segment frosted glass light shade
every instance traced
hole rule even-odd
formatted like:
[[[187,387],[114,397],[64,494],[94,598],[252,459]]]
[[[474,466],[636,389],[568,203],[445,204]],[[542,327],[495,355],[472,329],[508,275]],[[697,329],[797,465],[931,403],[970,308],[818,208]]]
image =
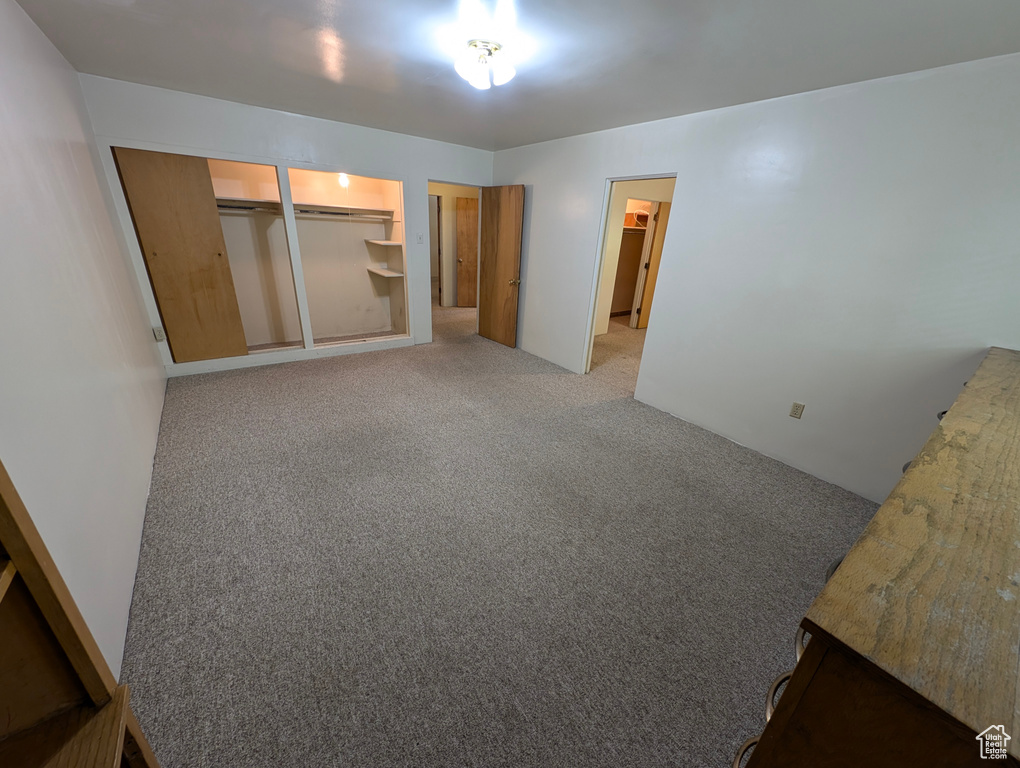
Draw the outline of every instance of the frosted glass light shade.
[[[455,60],[455,70],[474,87],[481,90],[489,89],[491,85],[502,85],[510,81],[516,74],[516,70],[499,44],[478,40],[473,40],[468,43],[468,49]]]
[[[456,62],[455,68],[459,75],[466,80],[474,87],[481,90],[485,90],[490,88],[488,57],[487,53],[474,47],[470,47]]]
[[[504,54],[498,52],[491,57],[491,63],[492,81],[494,85],[500,86],[512,80],[516,74],[516,70],[508,60]]]

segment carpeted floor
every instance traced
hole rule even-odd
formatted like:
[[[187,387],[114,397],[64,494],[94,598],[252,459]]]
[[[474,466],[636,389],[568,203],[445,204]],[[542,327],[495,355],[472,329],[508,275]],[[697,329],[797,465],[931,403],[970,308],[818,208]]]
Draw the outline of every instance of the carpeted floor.
[[[592,352],[591,373],[597,380],[633,396],[635,390],[646,331],[646,329],[630,329],[628,316],[611,317],[608,333],[595,336]]]
[[[764,696],[771,679],[794,664],[794,633],[831,560],[849,547],[875,508],[867,501],[632,400],[619,362],[606,358],[585,378],[473,335],[472,310],[439,310],[433,345],[171,380],[169,384],[143,538],[122,679],[132,686],[132,702],[164,768],[494,766],[728,766],[738,745],[764,725]]]

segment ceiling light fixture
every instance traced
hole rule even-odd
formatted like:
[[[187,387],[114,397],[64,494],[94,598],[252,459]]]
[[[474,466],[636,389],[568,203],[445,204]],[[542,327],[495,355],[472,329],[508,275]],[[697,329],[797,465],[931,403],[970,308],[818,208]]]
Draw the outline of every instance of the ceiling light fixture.
[[[477,89],[486,90],[492,85],[500,86],[510,81],[516,74],[516,70],[499,43],[474,38],[468,42],[466,51],[456,60],[455,68],[459,75]]]
[[[350,181],[348,175],[345,173],[338,173],[338,181],[339,185],[345,189],[349,187]]]

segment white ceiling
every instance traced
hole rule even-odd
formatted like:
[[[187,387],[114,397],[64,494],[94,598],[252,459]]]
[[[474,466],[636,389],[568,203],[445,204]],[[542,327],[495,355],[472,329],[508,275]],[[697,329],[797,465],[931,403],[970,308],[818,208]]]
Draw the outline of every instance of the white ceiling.
[[[517,0],[518,27],[535,41],[535,52],[509,85],[478,92],[455,74],[451,55],[436,42],[441,28],[457,21],[457,0],[18,0],[78,71],[489,149],[501,149],[596,130],[1020,51],[1020,2],[1012,0],[792,0]]]

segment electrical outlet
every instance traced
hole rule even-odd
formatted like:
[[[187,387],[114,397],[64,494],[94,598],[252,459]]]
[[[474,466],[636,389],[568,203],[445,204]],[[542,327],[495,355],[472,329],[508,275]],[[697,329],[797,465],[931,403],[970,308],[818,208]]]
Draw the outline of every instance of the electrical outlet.
[[[790,416],[799,420],[802,416],[804,411],[805,405],[801,403],[794,402],[790,411]]]
[[[161,327],[153,327],[152,330],[154,338],[157,342],[161,342],[166,340],[165,330]]]
[[[418,234],[417,232],[416,240],[417,244],[424,244],[424,237],[423,233],[419,232]]]

